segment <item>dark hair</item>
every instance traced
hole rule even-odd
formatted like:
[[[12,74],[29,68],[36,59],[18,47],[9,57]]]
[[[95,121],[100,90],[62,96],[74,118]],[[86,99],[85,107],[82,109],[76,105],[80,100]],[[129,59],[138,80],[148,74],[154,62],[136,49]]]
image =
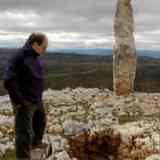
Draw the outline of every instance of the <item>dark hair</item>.
[[[27,40],[30,45],[31,45],[35,42],[37,42],[39,46],[40,45],[41,45],[46,37],[47,36],[42,33],[35,32],[33,33],[29,36],[28,40]]]

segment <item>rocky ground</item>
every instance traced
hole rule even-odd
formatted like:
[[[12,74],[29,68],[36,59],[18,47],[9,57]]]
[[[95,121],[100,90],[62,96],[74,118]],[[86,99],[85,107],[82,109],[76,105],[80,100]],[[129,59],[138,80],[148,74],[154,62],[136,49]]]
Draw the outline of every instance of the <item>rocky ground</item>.
[[[128,96],[117,96],[113,94],[113,92],[107,89],[89,88],[82,88],[80,87],[75,89],[67,88],[60,90],[53,90],[49,89],[44,92],[44,103],[47,115],[47,123],[46,132],[44,137],[44,141],[47,141],[52,144],[53,150],[53,154],[48,160],[160,160],[160,93],[142,93],[136,92]],[[0,154],[2,158],[9,151],[14,150],[14,117],[8,95],[0,97]]]

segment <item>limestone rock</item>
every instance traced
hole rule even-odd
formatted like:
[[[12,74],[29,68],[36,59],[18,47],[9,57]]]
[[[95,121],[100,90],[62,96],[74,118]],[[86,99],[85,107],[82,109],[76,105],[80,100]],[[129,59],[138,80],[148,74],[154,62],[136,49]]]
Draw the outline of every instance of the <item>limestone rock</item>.
[[[160,160],[160,155],[156,154],[158,155],[153,155],[145,159],[148,160]]]
[[[57,160],[72,160],[66,152],[67,151],[63,151],[59,153],[55,156],[55,159]]]
[[[159,117],[160,113],[160,93],[141,93],[137,92],[129,96],[120,96],[113,94],[113,92],[107,89],[87,88],[68,89],[70,88],[59,91],[50,89],[45,91],[43,99],[44,99],[44,104],[47,109],[46,113],[47,115],[47,122],[46,131],[43,141],[51,144],[53,149],[53,154],[46,160],[52,160],[60,158],[64,158],[62,153],[72,160],[78,158],[69,154],[73,146],[82,147],[82,148],[73,150],[84,154],[87,151],[83,144],[88,144],[89,150],[93,153],[92,157],[97,157],[104,160],[105,154],[101,151],[103,144],[108,144],[111,149],[118,141],[114,138],[120,136],[120,144],[117,149],[117,154],[119,157],[115,160],[144,160],[148,157],[154,154],[157,154],[160,149],[160,121]],[[0,156],[4,154],[9,149],[14,149],[14,117],[7,108],[5,111],[5,105],[9,104],[9,100],[2,101],[0,105]],[[69,139],[75,137],[74,141],[78,145],[71,144],[70,146]],[[114,160],[113,152],[111,152],[108,158]],[[94,142],[94,147],[91,147],[91,142]],[[108,137],[110,144],[105,141]],[[63,103],[61,99],[65,99]],[[86,134],[88,138],[85,139]],[[113,130],[113,132],[109,131]]]
[[[117,95],[128,95],[132,93],[133,93],[135,76],[136,70],[136,66],[137,60],[136,51],[133,33],[134,31],[134,26],[133,15],[132,11],[131,0],[118,0],[117,4],[117,8],[115,16],[114,27],[115,42],[113,54],[113,85],[114,90]]]

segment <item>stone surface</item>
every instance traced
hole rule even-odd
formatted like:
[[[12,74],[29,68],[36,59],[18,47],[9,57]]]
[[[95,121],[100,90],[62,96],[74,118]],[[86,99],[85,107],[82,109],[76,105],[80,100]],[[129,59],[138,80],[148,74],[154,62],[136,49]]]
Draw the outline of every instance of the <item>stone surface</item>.
[[[156,154],[158,155],[153,155],[145,159],[148,160],[160,160],[160,155]]]
[[[137,61],[136,50],[133,32],[134,32],[134,23],[131,2],[131,0],[118,0],[117,3],[117,7],[115,16],[114,27],[114,31],[115,41],[113,53],[113,87],[116,95],[128,95],[132,93],[133,93],[135,76],[136,72],[136,65]]]
[[[115,148],[110,153],[107,158],[115,160],[114,156],[116,150],[118,157],[116,160],[144,160],[148,157],[154,154],[157,154],[160,149],[160,93],[141,93],[137,92],[128,96],[118,96],[108,89],[88,88],[82,88],[81,87],[74,89],[68,88],[61,90],[52,90],[50,89],[45,91],[43,96],[47,117],[47,124],[44,138],[44,142],[51,143],[53,150],[52,154],[49,160],[60,159],[65,159],[64,157],[70,158],[71,160],[78,159],[77,151],[82,158],[89,151],[91,152],[90,156],[98,158],[95,160],[102,160],[107,156],[103,153],[109,151],[109,149],[105,150],[103,146],[108,145],[108,148]],[[9,149],[14,149],[14,117],[11,111],[8,107],[4,108],[6,104],[11,107],[9,99],[7,99],[0,104],[0,154],[3,155]],[[71,138],[72,139],[74,143],[70,143]],[[7,95],[3,97],[6,99]],[[120,144],[116,143],[120,142]]]

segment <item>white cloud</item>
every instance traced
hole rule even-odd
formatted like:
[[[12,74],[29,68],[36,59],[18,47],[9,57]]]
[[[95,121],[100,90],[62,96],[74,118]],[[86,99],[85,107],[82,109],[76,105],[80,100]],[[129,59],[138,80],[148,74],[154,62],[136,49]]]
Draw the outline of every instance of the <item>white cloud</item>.
[[[100,46],[104,48],[109,43],[111,47],[113,41],[113,37],[109,36],[108,37],[103,35],[94,35],[90,34],[86,36],[85,34],[73,33],[75,32],[67,33],[64,32],[60,33],[47,33],[47,35],[49,39],[49,47],[53,47],[54,46],[55,48],[55,44],[61,44],[59,43],[65,44],[69,44],[71,45],[67,47],[75,47],[75,43],[77,43],[77,46],[80,47],[95,47],[95,44]]]
[[[84,0],[79,1],[73,0],[64,0],[44,0],[46,1],[38,0],[26,0],[28,1],[20,0],[0,0],[0,42],[1,46],[22,46],[25,40],[31,32],[38,31],[43,32],[47,34],[49,38],[49,44],[50,48],[81,47],[106,47],[112,48],[114,39],[113,36],[113,24],[116,5],[117,0],[100,0],[102,1]],[[158,45],[160,41],[160,33],[159,8],[160,0],[145,1],[147,0],[135,0],[132,1],[134,9],[135,23],[135,34],[136,46],[139,48],[160,49],[160,45]]]

